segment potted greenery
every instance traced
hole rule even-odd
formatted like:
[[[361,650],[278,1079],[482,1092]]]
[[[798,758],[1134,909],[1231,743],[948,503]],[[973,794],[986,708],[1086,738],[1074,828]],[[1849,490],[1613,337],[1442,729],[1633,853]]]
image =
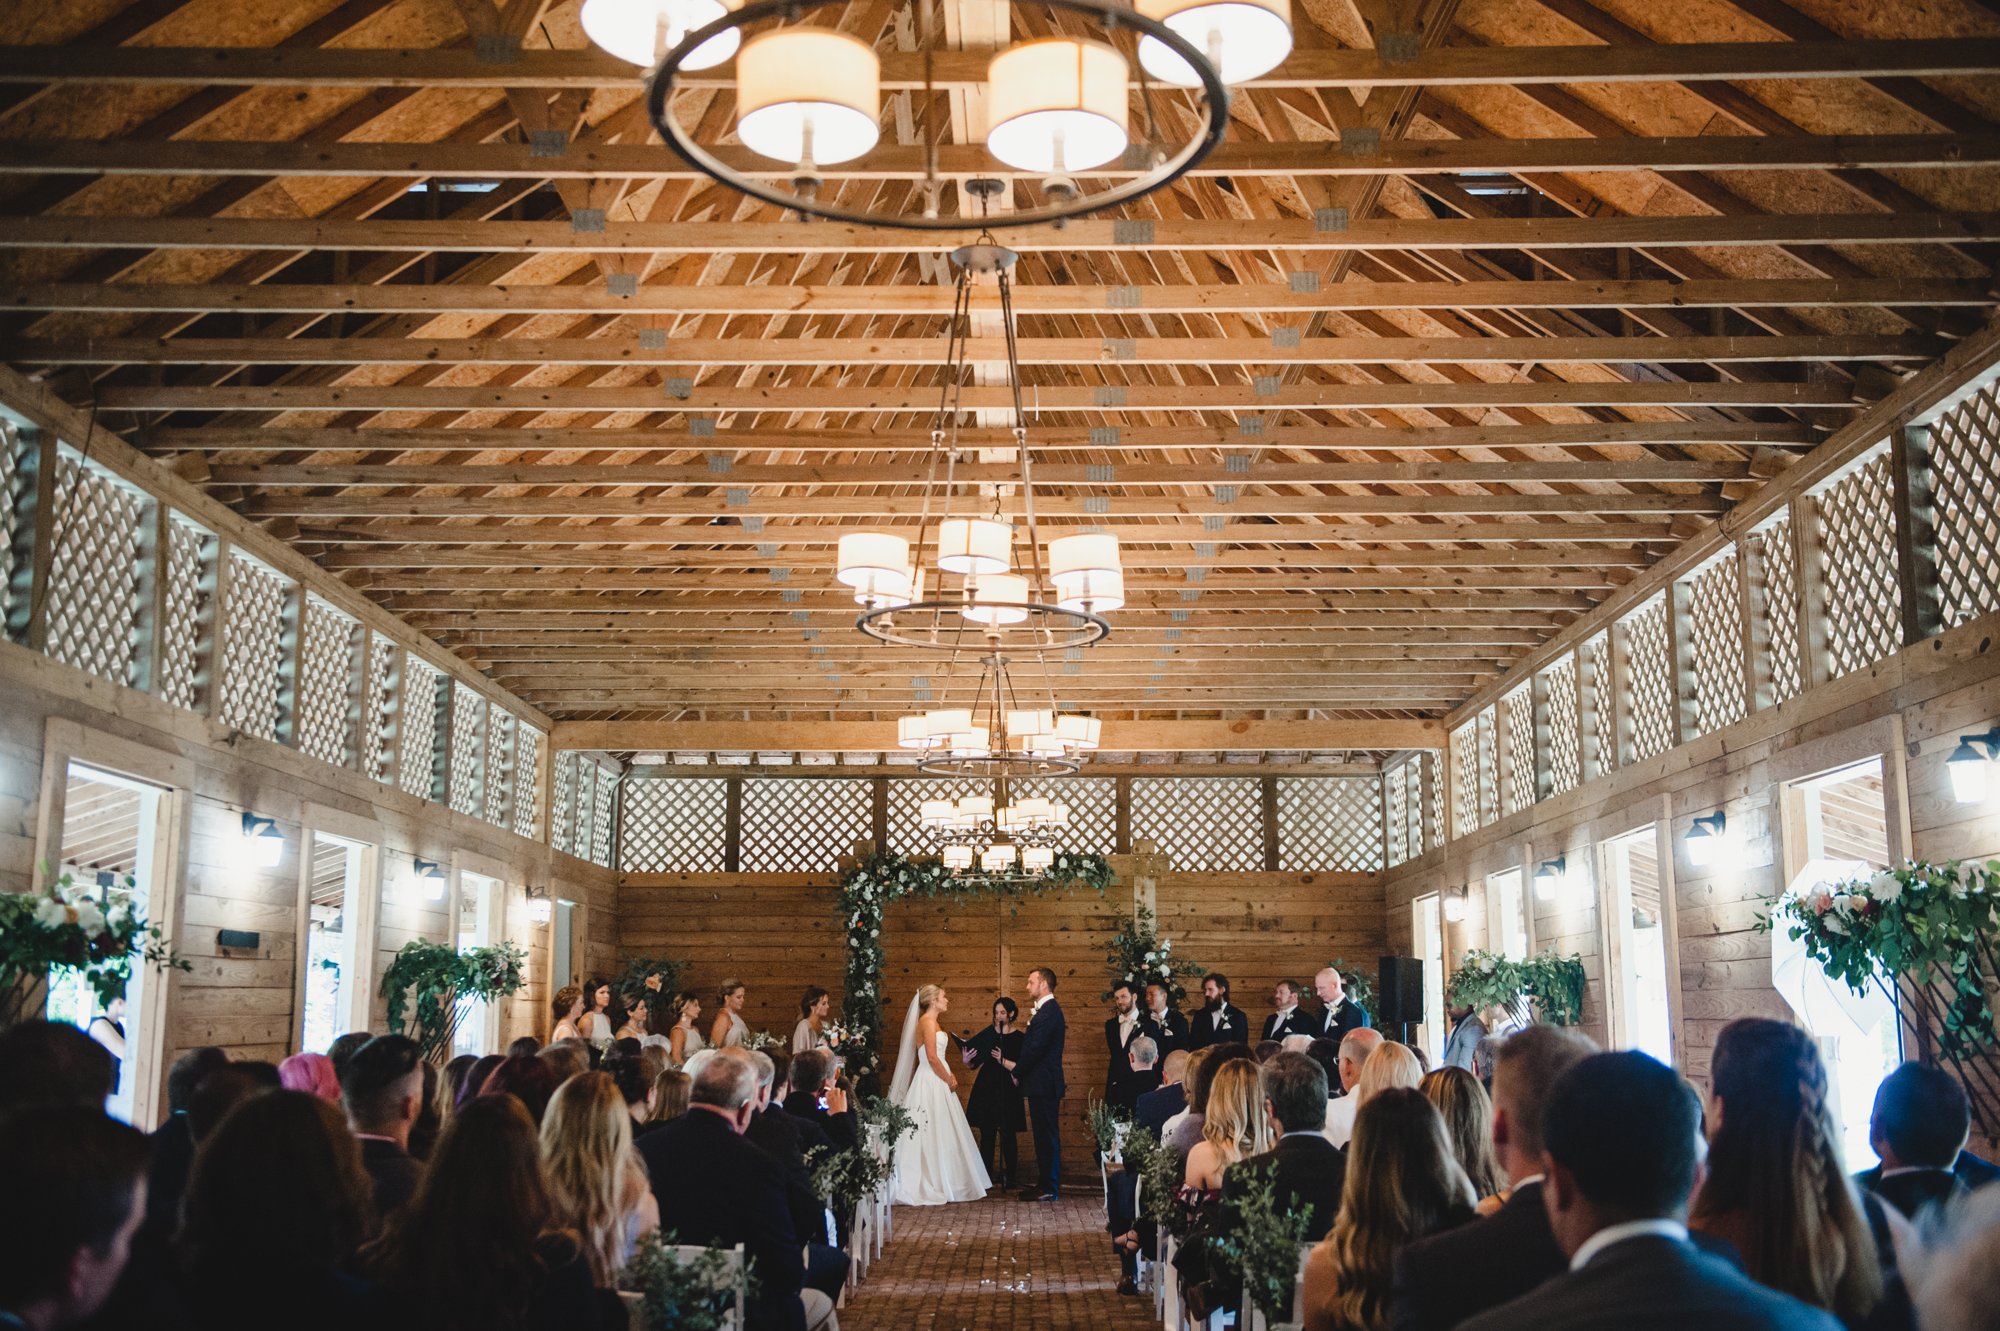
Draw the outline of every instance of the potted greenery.
[[[677,1245],[672,1235],[656,1230],[640,1239],[618,1282],[628,1302],[636,1305],[633,1325],[652,1331],[741,1331],[745,1303],[754,1287],[754,1273],[740,1246],[735,1249],[704,1249],[692,1254]],[[733,1275],[738,1260],[744,1273],[741,1289]]]
[[[1205,966],[1174,956],[1172,939],[1158,936],[1153,911],[1140,905],[1108,944],[1106,958],[1110,984],[1130,983],[1143,1001],[1145,986],[1158,983],[1168,990],[1170,1003],[1177,1007],[1185,1000],[1187,983],[1196,980],[1205,973]],[[1109,999],[1112,991],[1108,986],[1099,999]]]
[[[383,977],[379,991],[387,1001],[387,1023],[417,1041],[427,1059],[441,1064],[449,1059],[458,1026],[471,1003],[513,995],[522,987],[525,952],[511,941],[459,951],[447,944],[414,939],[401,949]]]
[[[135,964],[188,971],[192,964],[177,957],[156,926],[148,924],[136,902],[137,883],[131,875],[105,886],[79,884],[72,874],[64,871],[40,892],[0,893],[0,1030],[39,1016],[42,988],[52,970],[63,967],[79,971],[102,1004],[107,1004],[124,994]]]

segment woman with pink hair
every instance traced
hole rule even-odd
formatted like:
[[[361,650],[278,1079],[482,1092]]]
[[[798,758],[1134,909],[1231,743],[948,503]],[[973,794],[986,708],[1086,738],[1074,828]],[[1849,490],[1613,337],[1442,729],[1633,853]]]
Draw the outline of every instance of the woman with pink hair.
[[[301,1053],[289,1056],[280,1062],[278,1071],[281,1084],[285,1089],[305,1092],[337,1105],[341,1099],[340,1087],[331,1058],[322,1053]]]

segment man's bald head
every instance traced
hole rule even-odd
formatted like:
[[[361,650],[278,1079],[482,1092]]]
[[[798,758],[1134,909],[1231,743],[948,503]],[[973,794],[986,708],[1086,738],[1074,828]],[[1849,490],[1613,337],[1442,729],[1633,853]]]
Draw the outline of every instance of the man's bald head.
[[[1351,1092],[1360,1080],[1362,1067],[1373,1052],[1382,1045],[1384,1038],[1381,1031],[1363,1026],[1349,1032],[1341,1041],[1338,1057],[1338,1070],[1343,1089]]]

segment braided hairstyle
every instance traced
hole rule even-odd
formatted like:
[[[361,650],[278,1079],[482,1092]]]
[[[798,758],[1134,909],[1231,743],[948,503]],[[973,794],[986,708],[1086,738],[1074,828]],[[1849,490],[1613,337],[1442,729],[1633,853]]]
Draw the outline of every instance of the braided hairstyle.
[[[1788,1023],[1758,1017],[1731,1021],[1718,1035],[1712,1062],[1712,1092],[1720,1119],[1710,1143],[1709,1171],[1692,1208],[1692,1223],[1733,1237],[1751,1278],[1829,1311],[1850,1325],[1870,1312],[1882,1297],[1882,1272],[1867,1221],[1846,1177],[1825,1067],[1810,1034]]]

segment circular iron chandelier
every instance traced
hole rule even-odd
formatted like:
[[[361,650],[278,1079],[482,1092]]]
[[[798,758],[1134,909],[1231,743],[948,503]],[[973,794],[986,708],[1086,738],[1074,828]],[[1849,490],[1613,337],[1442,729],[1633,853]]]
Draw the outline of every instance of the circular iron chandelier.
[[[976,869],[986,875],[1032,875],[1046,872],[1054,863],[1057,839],[1070,823],[1067,804],[1038,797],[1014,798],[1008,777],[995,778],[992,795],[965,796],[957,800],[926,800],[920,807],[920,824],[944,838],[940,858],[945,867],[956,873],[969,873]]]
[[[1069,774],[1079,769],[1078,755],[1098,747],[1102,725],[1096,718],[1059,711],[1042,662],[1042,696],[1024,704],[1010,673],[1011,661],[997,651],[981,660],[981,671],[968,706],[947,705],[898,718],[898,746],[922,753],[917,769],[928,775],[1019,779],[1028,776]]]
[[[753,0],[738,7],[725,0],[586,0],[579,17],[588,36],[607,52],[648,68],[648,113],[663,141],[694,169],[750,197],[802,214],[857,225],[943,231],[976,224],[963,205],[955,216],[944,207],[947,185],[1011,173],[1038,183],[1022,208],[999,208],[985,224],[997,227],[1059,222],[1136,200],[1170,185],[1209,155],[1227,129],[1228,85],[1257,77],[1282,62],[1292,48],[1290,0],[1014,0],[1008,6],[1078,16],[1089,36],[1059,33],[1004,45],[992,55],[978,88],[989,120],[980,143],[944,143],[946,92],[967,82],[935,78],[940,57],[963,66],[964,54],[945,45],[933,3],[916,4],[916,80],[902,85],[920,98],[902,120],[916,142],[883,153],[872,170],[867,159],[881,144],[882,62],[872,44],[804,19],[847,0]],[[733,96],[733,146],[713,132],[707,144],[675,114],[676,95],[722,87]],[[843,201],[827,188],[828,169],[849,164],[848,173],[871,180],[910,180],[914,191],[868,189],[868,199]]]

